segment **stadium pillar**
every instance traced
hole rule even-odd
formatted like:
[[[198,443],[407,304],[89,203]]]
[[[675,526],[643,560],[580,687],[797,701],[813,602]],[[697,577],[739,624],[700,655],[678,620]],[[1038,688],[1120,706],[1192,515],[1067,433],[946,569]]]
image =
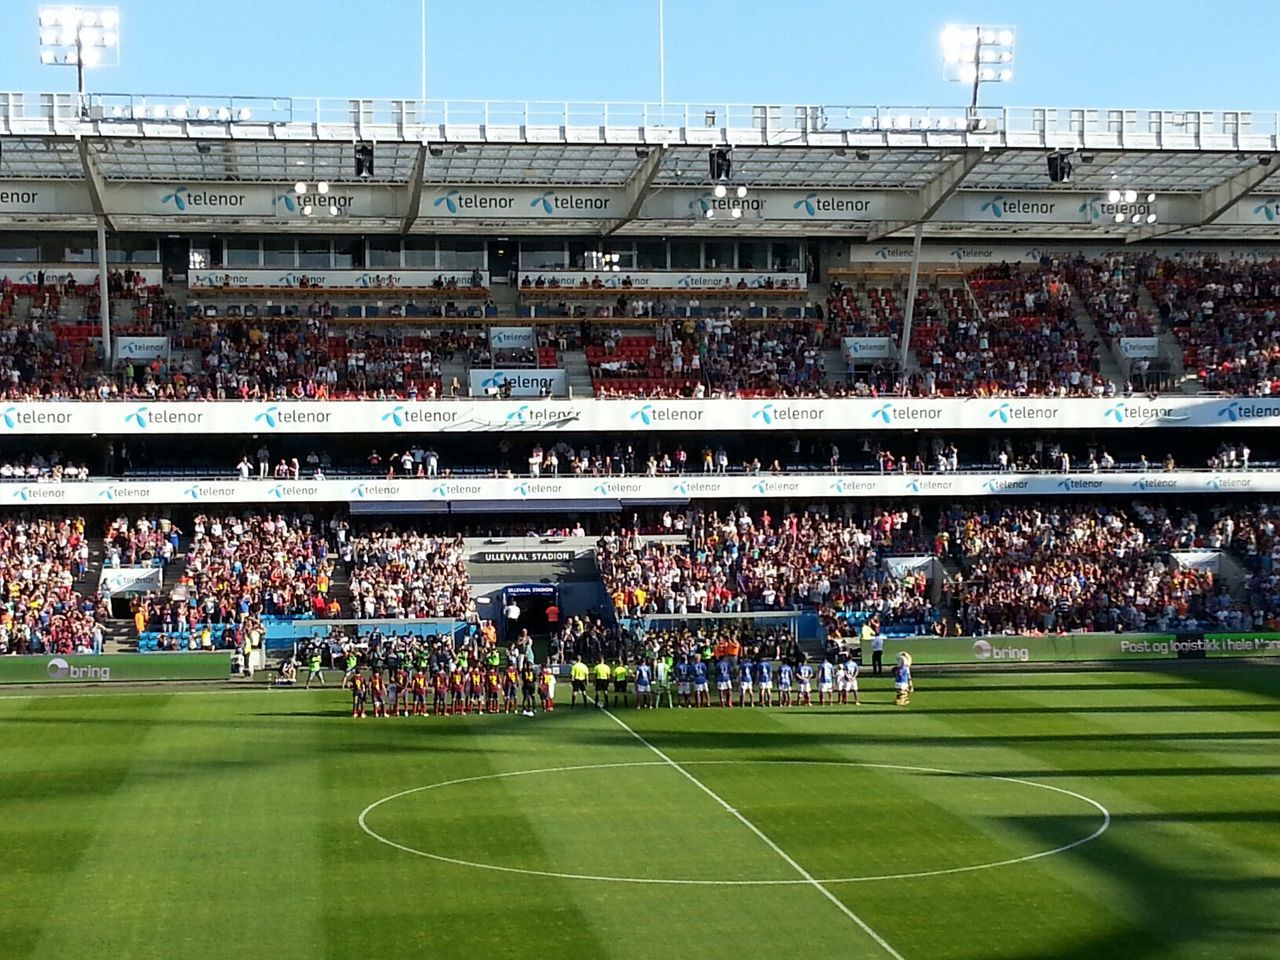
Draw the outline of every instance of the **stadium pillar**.
[[[916,223],[913,241],[913,249],[906,306],[904,316],[900,358],[900,376],[905,376],[908,362],[911,332],[918,284],[918,277],[922,246],[923,221]]]
[[[110,331],[110,308],[109,299],[106,233],[106,217],[101,215],[97,219],[97,232],[99,267],[99,281],[101,328],[104,368],[110,371],[112,346]]]

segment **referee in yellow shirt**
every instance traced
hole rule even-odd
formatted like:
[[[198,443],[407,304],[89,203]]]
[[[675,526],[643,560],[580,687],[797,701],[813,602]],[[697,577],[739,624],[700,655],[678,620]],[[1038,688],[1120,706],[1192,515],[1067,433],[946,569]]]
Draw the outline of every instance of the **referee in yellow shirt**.
[[[587,701],[587,682],[589,671],[579,655],[571,667],[571,710],[576,704],[577,696],[581,693],[585,705]]]
[[[597,708],[606,708],[612,671],[607,661],[601,660],[593,669],[595,699]]]

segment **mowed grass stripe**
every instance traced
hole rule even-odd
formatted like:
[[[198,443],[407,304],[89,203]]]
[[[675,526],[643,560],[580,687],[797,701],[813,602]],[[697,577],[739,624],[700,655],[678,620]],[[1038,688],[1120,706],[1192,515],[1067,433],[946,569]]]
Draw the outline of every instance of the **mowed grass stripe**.
[[[1266,730],[1240,729],[1241,715],[1228,709],[1239,701],[1229,684],[1216,694],[1227,709],[1220,713],[1188,712],[1169,722],[1169,732],[1161,734],[1159,717],[1176,711],[1108,711],[1099,707],[1116,699],[1112,686],[1122,686],[1125,704],[1138,707],[1161,705],[1168,693],[1188,688],[1183,682],[1127,675],[1081,674],[1074,689],[1045,690],[1036,684],[1006,694],[1041,710],[1039,719],[1011,728],[992,729],[990,714],[956,712],[954,724],[1020,754],[1021,772],[1050,775],[1055,767],[1068,775],[1052,782],[1072,786],[1093,780],[1089,793],[1109,806],[1115,822],[1108,835],[1062,864],[1044,864],[1046,870],[1060,869],[1069,877],[1082,862],[1095,868],[1078,876],[1074,885],[1095,911],[1107,911],[1116,917],[1110,937],[1099,935],[1095,949],[1110,955],[1185,957],[1209,955],[1267,956],[1267,951],[1241,952],[1229,929],[1209,921],[1211,917],[1244,911],[1266,916],[1265,896],[1274,892],[1265,881],[1244,892],[1216,881],[1267,870],[1268,860],[1247,849],[1240,849],[1195,821],[1197,809],[1218,810],[1224,804],[1261,805],[1264,778],[1247,775],[1227,781],[1202,774],[1222,769],[1211,748],[1216,742],[1265,747],[1271,736]],[[1043,828],[1031,819],[1022,825],[1030,836]],[[1058,718],[1052,736],[1036,733]],[[1257,841],[1256,824],[1248,824],[1244,831]],[[1157,775],[1142,775],[1149,765]]]
[[[0,943],[4,957],[25,958],[36,956],[56,930],[77,929],[69,915],[68,897],[79,895],[79,907],[86,908],[98,891],[85,884],[82,869],[115,796],[125,782],[135,759],[133,747],[146,736],[165,706],[168,698],[159,697],[133,706],[105,700],[65,705],[52,700],[17,701],[0,705],[0,830],[4,838],[0,890]]]
[[[967,737],[944,720],[883,704],[889,688],[883,682],[864,684],[869,706],[785,711],[736,711],[732,722],[745,724],[750,730],[715,738],[701,728],[717,728],[727,720],[711,711],[678,720],[648,714],[638,727],[663,744],[661,729],[678,725],[673,738],[696,749],[676,754],[709,783],[726,786],[723,796],[754,814],[762,804],[770,835],[808,867],[857,874],[888,851],[901,862],[922,871],[939,864],[938,844],[1023,853],[1058,845],[1043,837],[1029,842],[1011,824],[971,822],[948,808],[926,803],[927,818],[902,808],[913,795],[912,774],[836,769],[824,788],[817,766],[809,788],[800,767],[753,798],[750,771],[769,767],[694,765],[701,758],[844,760],[966,769]],[[1014,905],[1028,900],[1025,872],[1049,861],[958,876],[830,887],[832,891],[908,957],[1037,956],[1053,943],[1053,929],[1025,921],[1028,915]],[[1095,829],[1100,819],[1077,800],[1066,806],[1049,799],[1056,811],[1075,810],[1076,817],[1054,818],[1055,842],[1065,833],[1081,837]],[[1060,896],[1075,894],[1069,885],[1051,881],[1052,892],[1035,901],[1048,918],[1055,915]],[[946,793],[935,780],[925,778],[913,785],[939,803]],[[982,937],[954,936],[971,925],[975,916],[982,917]],[[921,751],[910,748],[916,736],[948,746]],[[934,890],[953,890],[958,896],[934,900]],[[734,754],[712,745],[717,741],[737,744]],[[1033,788],[1009,786],[1009,791],[1028,790],[1027,803],[1034,805]],[[842,822],[841,815],[857,819],[858,832]],[[993,831],[1002,843],[989,842],[983,830]],[[789,797],[802,791],[788,817]],[[869,848],[865,854],[851,839],[855,835]],[[1071,911],[1071,920],[1090,920]]]
[[[282,836],[293,838],[279,816],[317,796],[313,756],[306,743],[282,757],[276,743],[281,729],[263,724],[247,710],[257,694],[218,699],[169,698],[144,731],[132,717],[119,717],[122,728],[132,730],[130,771],[108,802],[93,811],[101,827],[72,880],[59,894],[59,921],[49,927],[35,957],[96,956],[160,957],[210,956],[230,943],[244,956],[268,956],[276,939],[287,936],[301,950],[313,951],[318,944],[304,910],[310,898],[305,881],[316,874],[306,853],[307,833],[300,834],[305,844],[275,842]],[[278,916],[271,906],[284,890],[297,906]],[[129,699],[128,710],[141,712],[153,701]]]

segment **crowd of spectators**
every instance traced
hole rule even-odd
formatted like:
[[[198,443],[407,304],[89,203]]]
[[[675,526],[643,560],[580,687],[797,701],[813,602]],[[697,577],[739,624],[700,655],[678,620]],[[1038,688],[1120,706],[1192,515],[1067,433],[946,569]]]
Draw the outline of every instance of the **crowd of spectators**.
[[[1280,396],[1280,261],[1227,260],[1209,255],[1179,257],[1161,261],[1147,285],[1155,300],[1163,326],[1172,328],[1184,347],[1184,362],[1206,389],[1241,395]]]
[[[1162,552],[1139,517],[1113,505],[1074,505],[1063,503],[1013,505],[991,504],[954,507],[940,519],[937,550],[951,555],[961,567],[948,583],[960,631],[968,635],[1083,630],[1193,629],[1214,620],[1216,613],[1232,609],[1232,602],[1209,569],[1180,565]]]
[[[89,479],[89,471],[87,466],[65,461],[61,451],[54,450],[46,454],[37,452],[25,457],[7,458],[0,465],[0,480],[47,482],[81,481]]]
[[[277,514],[197,515],[192,522],[192,534],[182,577],[162,594],[147,594],[138,601],[134,619],[139,631],[197,634],[209,624],[239,625],[266,617],[307,617],[338,616],[328,597],[334,565],[328,541],[310,516]],[[150,541],[149,530],[138,547],[141,556]]]
[[[869,286],[852,279],[835,279],[825,305],[804,306],[804,320],[785,315],[792,307],[724,305],[704,309],[693,292],[685,299],[620,290],[617,305],[585,309],[565,303],[563,313],[581,321],[578,329],[539,329],[538,350],[493,352],[482,327],[406,327],[411,303],[374,322],[343,324],[341,307],[322,299],[279,316],[261,317],[255,307],[228,307],[223,315],[198,315],[180,322],[175,301],[160,287],[147,287],[136,270],[112,272],[112,294],[129,307],[115,325],[117,334],[172,335],[175,359],[121,361],[122,378],[103,368],[88,332],[66,321],[96,317],[96,289],[50,275],[41,288],[23,289],[24,302],[0,289],[0,315],[21,316],[0,326],[0,394],[13,399],[328,399],[373,398],[424,399],[463,392],[441,383],[441,364],[458,354],[480,365],[549,365],[568,349],[601,347],[624,338],[599,320],[651,318],[654,328],[626,336],[643,342],[642,353],[588,358],[599,395],[633,397],[945,395],[1107,396],[1120,390],[1153,391],[1169,386],[1161,361],[1138,357],[1128,363],[1128,383],[1119,388],[1100,377],[1099,343],[1086,339],[1074,317],[1072,286],[1107,344],[1172,328],[1184,346],[1186,363],[1210,390],[1253,395],[1280,394],[1280,261],[1232,261],[1204,255],[1161,260],[1150,254],[1050,262],[1029,268],[1005,264],[982,267],[966,279],[972,302],[949,287],[918,292],[912,339],[921,370],[904,377],[887,361],[847,382],[823,369],[823,351],[837,348],[840,336],[901,337],[903,309],[897,288]],[[1144,285],[1157,308],[1142,307]]]
[[[104,647],[97,597],[82,596],[75,586],[88,572],[89,553],[83,516],[0,519],[0,654],[47,654],[100,653]]]
[[[877,510],[864,516],[831,517],[815,513],[789,514],[776,523],[766,510],[755,518],[741,508],[723,516],[716,512],[687,519],[688,537],[673,529],[671,538],[644,538],[634,533],[606,536],[599,542],[597,557],[608,594],[620,616],[808,609],[879,615],[884,622],[927,621],[935,615],[923,573],[895,575],[883,558],[896,554],[919,553],[927,548],[918,510]]]
[[[923,371],[911,379],[910,390],[926,395],[991,396],[1104,396],[1109,388],[1100,375],[1098,342],[1085,339],[1073,312],[1070,288],[1061,270],[1046,268],[1026,271],[1006,264],[980,269],[967,282],[983,314],[913,331],[913,346]]]
[[[105,567],[112,569],[123,567],[150,566],[168,567],[179,554],[182,531],[168,518],[145,516],[132,519],[127,516],[119,516],[110,521],[103,542]]]
[[[470,593],[470,583],[464,558],[465,549],[461,537],[449,538],[435,534],[386,529],[345,537],[341,547],[342,558],[349,564],[353,617],[366,619],[402,617],[476,619],[476,609]]]

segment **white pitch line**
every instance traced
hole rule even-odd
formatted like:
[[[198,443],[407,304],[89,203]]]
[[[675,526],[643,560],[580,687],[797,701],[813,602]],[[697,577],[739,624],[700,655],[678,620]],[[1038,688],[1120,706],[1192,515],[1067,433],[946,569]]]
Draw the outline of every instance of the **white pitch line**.
[[[746,827],[792,868],[807,883],[823,895],[895,960],[906,959],[868,924],[753,823],[705,784],[661,750],[638,733],[606,707],[600,706],[604,713],[633,737],[698,788]]]

